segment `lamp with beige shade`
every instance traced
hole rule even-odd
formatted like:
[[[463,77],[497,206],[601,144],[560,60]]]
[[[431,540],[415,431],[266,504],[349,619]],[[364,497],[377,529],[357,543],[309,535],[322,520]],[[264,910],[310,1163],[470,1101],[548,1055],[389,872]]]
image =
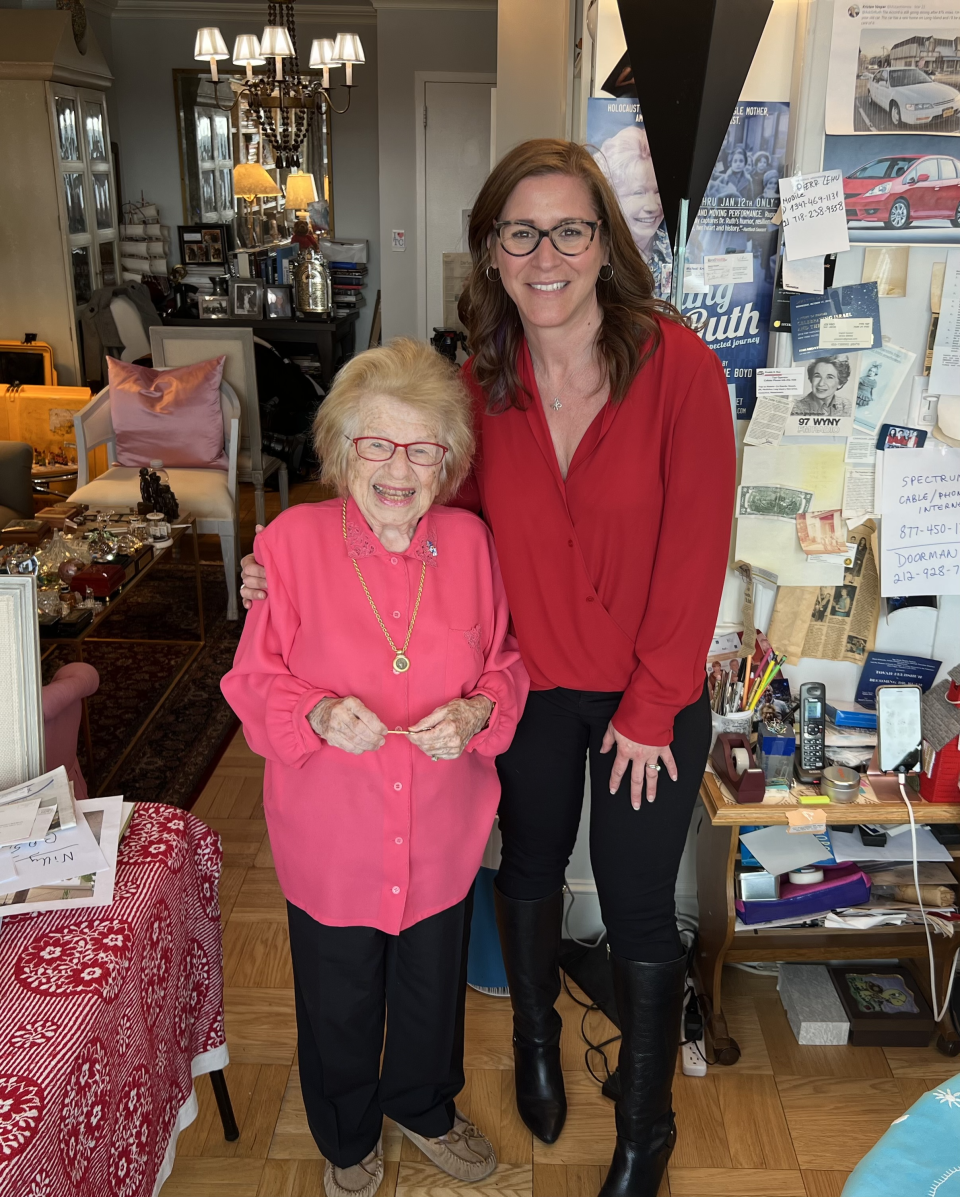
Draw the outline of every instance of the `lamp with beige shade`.
[[[251,247],[257,243],[254,227],[254,203],[257,198],[282,195],[282,190],[261,164],[255,163],[242,163],[234,166],[234,194],[246,200],[246,215],[248,231],[248,242]]]

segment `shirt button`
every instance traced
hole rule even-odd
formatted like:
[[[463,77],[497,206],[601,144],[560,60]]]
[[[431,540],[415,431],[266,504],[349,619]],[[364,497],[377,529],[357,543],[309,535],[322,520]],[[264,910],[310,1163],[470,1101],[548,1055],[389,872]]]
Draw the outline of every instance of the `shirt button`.
[[[591,603],[595,601],[595,598],[592,596],[587,596],[586,601]]]
[[[398,557],[391,557],[390,560],[391,564],[397,565],[398,561]]]
[[[392,893],[397,896],[400,892],[400,888],[399,886],[395,886],[392,889]]]
[[[394,788],[397,792],[398,791],[402,790],[402,783],[398,782],[397,782],[395,783],[394,784]]]
[[[571,539],[569,540],[568,541],[568,545],[569,547],[573,547],[574,543],[572,539]]]
[[[401,616],[401,614],[399,610],[395,610],[392,614],[395,619],[399,619]]]
[[[403,842],[403,841],[402,837],[399,837],[399,836],[395,838],[395,843],[400,846]]]
[[[400,732],[403,730],[401,726],[398,725],[395,730],[398,732]]]

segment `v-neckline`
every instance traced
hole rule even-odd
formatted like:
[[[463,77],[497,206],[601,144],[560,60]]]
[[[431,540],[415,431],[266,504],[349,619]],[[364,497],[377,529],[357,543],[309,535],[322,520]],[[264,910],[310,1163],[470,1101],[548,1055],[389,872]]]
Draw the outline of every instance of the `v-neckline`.
[[[572,474],[590,454],[608,430],[615,410],[608,396],[604,403],[583,433],[571,457],[566,475],[561,470],[557,452],[543,406],[528,345],[525,339],[521,351],[521,366],[522,380],[534,400],[526,406],[526,416],[536,439],[563,491]]]

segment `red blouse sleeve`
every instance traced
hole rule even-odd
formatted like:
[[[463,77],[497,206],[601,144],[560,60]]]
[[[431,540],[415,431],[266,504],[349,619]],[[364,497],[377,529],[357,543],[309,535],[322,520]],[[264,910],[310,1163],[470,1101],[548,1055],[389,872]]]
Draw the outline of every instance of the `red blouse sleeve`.
[[[312,753],[328,747],[308,724],[307,716],[322,698],[339,697],[331,691],[317,688],[292,674],[285,663],[300,624],[299,615],[268,544],[268,534],[259,534],[255,542],[257,559],[263,563],[267,573],[269,593],[267,600],[253,604],[248,614],[232,668],[221,680],[221,689],[229,704],[241,720],[247,742],[253,751],[264,758],[297,768],[301,767]]]
[[[673,723],[678,712],[698,698],[704,682],[704,664],[716,623],[730,544],[736,469],[736,449],[726,377],[718,358],[711,352],[693,377],[668,436],[664,451],[664,505],[649,596],[636,640],[637,665],[612,721],[618,731],[633,741],[649,745],[668,745],[673,740]]]

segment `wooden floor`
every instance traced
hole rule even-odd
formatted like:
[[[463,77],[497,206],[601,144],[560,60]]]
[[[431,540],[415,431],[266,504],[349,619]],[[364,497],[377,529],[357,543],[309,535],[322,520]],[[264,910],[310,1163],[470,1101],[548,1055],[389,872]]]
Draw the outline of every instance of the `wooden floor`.
[[[661,1195],[676,1197],[838,1197],[849,1171],[896,1117],[924,1092],[955,1072],[958,1064],[930,1050],[797,1046],[771,980],[730,969],[725,984],[728,1020],[744,1054],[737,1066],[711,1068],[705,1078],[676,1077],[674,1092],[679,1138]],[[322,1161],[306,1125],[295,1062],[296,1032],[284,903],[274,873],[262,810],[262,764],[238,733],[193,810],[223,837],[224,868],[221,886],[227,1040],[232,1062],[225,1072],[242,1135],[235,1144],[224,1141],[208,1077],[197,1080],[200,1116],[180,1137],[174,1171],[162,1190],[163,1197],[313,1197],[322,1194]],[[447,1197],[455,1192],[490,1197],[595,1197],[613,1150],[613,1109],[584,1067],[579,1011],[564,994],[559,1007],[565,1019],[562,1049],[569,1106],[568,1122],[559,1142],[549,1147],[534,1141],[516,1116],[511,1063],[509,1002],[469,991],[466,1034],[466,1088],[458,1102],[492,1140],[500,1161],[496,1174],[478,1185],[459,1185],[434,1168],[389,1124],[385,1129],[386,1175],[378,1197]],[[615,1032],[602,1015],[588,1017],[588,1033],[595,1042]],[[243,511],[248,541],[253,503],[244,495]],[[301,500],[316,493],[298,487]]]

